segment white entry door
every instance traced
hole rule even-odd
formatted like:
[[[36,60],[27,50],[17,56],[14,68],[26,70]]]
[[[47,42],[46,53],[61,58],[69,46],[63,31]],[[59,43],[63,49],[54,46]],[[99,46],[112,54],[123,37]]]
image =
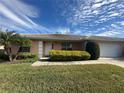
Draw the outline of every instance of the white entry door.
[[[49,51],[52,50],[52,43],[50,42],[45,42],[45,56],[49,56]]]

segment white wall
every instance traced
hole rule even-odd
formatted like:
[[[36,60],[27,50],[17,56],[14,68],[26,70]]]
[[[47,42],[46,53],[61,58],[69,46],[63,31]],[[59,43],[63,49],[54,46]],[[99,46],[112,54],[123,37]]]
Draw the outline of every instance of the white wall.
[[[41,41],[39,41],[38,48],[38,57],[41,58],[42,58],[43,54],[43,42]]]
[[[45,51],[45,56],[48,56],[49,55],[49,51],[52,50],[52,42],[45,42],[45,49],[44,47]]]

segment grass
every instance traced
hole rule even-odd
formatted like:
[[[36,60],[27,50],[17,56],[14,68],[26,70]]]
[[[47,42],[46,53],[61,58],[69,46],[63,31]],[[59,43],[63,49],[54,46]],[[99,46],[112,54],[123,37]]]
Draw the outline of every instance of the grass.
[[[0,67],[0,93],[124,93],[124,69],[116,66],[110,65],[83,65],[63,66],[47,66],[35,67],[31,67],[30,64],[1,64]]]

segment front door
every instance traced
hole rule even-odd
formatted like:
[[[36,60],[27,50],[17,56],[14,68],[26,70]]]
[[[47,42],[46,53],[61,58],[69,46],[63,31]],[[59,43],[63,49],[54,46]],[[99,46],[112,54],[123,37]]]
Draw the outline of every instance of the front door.
[[[50,42],[45,42],[45,56],[49,56],[49,51],[52,50],[52,43]]]

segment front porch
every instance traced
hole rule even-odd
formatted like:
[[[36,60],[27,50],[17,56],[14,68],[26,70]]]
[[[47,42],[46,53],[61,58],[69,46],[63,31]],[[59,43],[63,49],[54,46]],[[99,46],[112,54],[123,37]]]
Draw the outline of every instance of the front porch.
[[[39,41],[39,46],[38,50],[39,52],[39,58],[44,57],[50,56],[49,55],[49,51],[52,50],[80,50],[78,51],[84,50],[84,41]]]

